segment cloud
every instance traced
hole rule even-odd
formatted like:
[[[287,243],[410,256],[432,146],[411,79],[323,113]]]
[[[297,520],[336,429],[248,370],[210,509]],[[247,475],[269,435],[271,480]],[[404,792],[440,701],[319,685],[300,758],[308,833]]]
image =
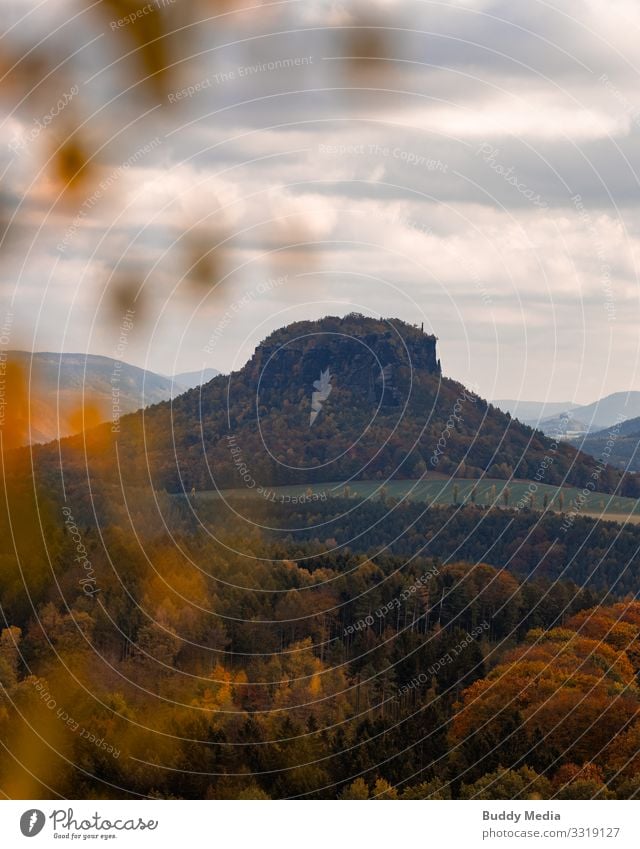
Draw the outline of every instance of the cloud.
[[[382,2],[367,19],[349,3],[312,1],[273,8],[258,19],[236,14],[188,29],[187,49],[172,70],[170,93],[188,94],[146,103],[131,86],[133,57],[121,62],[117,38],[98,20],[86,14],[49,33],[40,26],[46,60],[65,58],[64,75],[43,93],[31,78],[27,90],[6,96],[0,153],[4,196],[21,205],[0,279],[4,293],[15,293],[23,334],[39,348],[83,350],[112,355],[112,328],[104,324],[99,299],[108,280],[127,270],[146,282],[148,321],[127,354],[161,372],[202,367],[202,347],[233,298],[272,276],[287,275],[287,283],[244,305],[206,364],[224,369],[242,360],[269,330],[296,318],[361,309],[412,320],[420,313],[439,336],[445,373],[480,384],[485,394],[506,397],[520,392],[592,400],[604,384],[609,391],[638,388],[633,364],[638,354],[637,270],[640,253],[637,164],[640,153],[640,104],[634,60],[638,35],[637,14],[631,0],[608,3],[568,1],[559,8],[494,0],[462,0],[444,5]],[[76,81],[81,90],[72,112],[92,145],[102,142],[95,181],[106,186],[78,219],[89,193],[69,207],[53,206],[56,190],[42,169],[51,150],[52,134],[46,132],[17,157],[7,145],[50,110],[50,100]],[[193,231],[199,246],[223,244],[230,292],[192,291],[183,285],[189,252],[180,236]],[[369,59],[363,75],[346,58],[355,23],[389,24],[383,55]],[[25,52],[33,36],[25,24],[15,30],[14,49]],[[137,154],[156,137],[160,142],[144,155]]]

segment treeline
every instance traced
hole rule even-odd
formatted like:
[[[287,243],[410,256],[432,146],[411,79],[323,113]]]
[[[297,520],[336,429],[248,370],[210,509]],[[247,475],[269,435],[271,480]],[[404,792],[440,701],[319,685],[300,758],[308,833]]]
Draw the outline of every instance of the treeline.
[[[281,539],[301,556],[335,547],[362,554],[392,553],[408,558],[417,556],[434,557],[447,561],[485,562],[523,578],[570,579],[579,585],[610,592],[612,598],[636,593],[640,579],[640,525],[603,521],[571,512],[573,505],[567,504],[568,513],[545,512],[461,505],[435,505],[390,499],[359,500],[346,498],[331,498],[281,507],[257,498],[248,503],[246,499],[230,502],[232,510],[247,517],[246,528],[259,524],[273,528],[268,534],[275,544]],[[198,522],[213,527],[223,527],[232,515],[221,500],[181,502],[183,528],[196,527]]]

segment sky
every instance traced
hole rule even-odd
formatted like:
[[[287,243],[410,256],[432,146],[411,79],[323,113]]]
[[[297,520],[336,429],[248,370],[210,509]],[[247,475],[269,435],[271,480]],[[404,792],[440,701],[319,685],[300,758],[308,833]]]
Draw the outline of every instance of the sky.
[[[93,353],[116,357],[163,374],[213,367],[225,372],[240,367],[269,332],[292,321],[353,312],[419,322],[437,336],[443,372],[491,398],[590,402],[613,391],[640,390],[640,307],[637,264],[640,257],[640,95],[637,50],[640,34],[640,6],[630,0],[539,2],[369,2],[366,6],[317,0],[244,4],[159,0],[161,10],[141,3],[134,21],[118,19],[116,2],[88,10],[80,2],[0,3],[5,30],[0,39],[0,234],[0,342],[6,348]],[[92,156],[88,177],[61,195],[57,152],[73,131]],[[150,48],[161,42],[169,69],[158,85],[138,84],[158,57]],[[148,22],[158,20],[170,37],[158,38]]]

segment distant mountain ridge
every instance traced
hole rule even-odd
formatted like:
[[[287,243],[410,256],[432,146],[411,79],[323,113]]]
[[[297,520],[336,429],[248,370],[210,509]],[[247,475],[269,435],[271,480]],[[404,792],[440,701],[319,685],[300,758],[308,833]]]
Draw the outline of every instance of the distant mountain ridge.
[[[588,425],[584,420],[576,416],[576,410],[572,411],[566,411],[538,422],[526,422],[530,426],[538,428],[548,436],[563,438],[568,438],[574,434],[582,434],[588,432]]]
[[[72,435],[80,430],[81,411],[89,404],[93,409],[93,416],[104,421],[110,420],[115,407],[120,416],[174,397],[199,384],[198,377],[203,376],[207,380],[219,373],[213,369],[167,377],[109,357],[82,353],[31,352],[11,350],[6,352],[6,362],[18,365],[28,381],[31,417],[29,439],[30,444],[42,443]]]
[[[620,469],[632,472],[640,472],[640,417],[635,417],[603,430],[570,440],[575,447],[595,457],[601,456],[603,451],[607,448],[610,463]]]
[[[640,437],[640,417],[636,417],[628,420],[624,420],[613,426],[616,432],[620,436],[627,437],[631,436]],[[608,427],[600,431],[589,434],[589,438],[607,438],[611,435],[612,427]]]
[[[492,402],[494,406],[516,418],[523,422],[531,425],[546,418],[568,411],[579,405],[569,402],[541,401],[533,401],[510,399],[499,399]]]
[[[640,417],[640,391],[635,391],[613,393],[587,405],[557,402],[538,402],[510,400],[495,401],[494,404],[529,426],[542,430],[545,434],[554,436],[559,433],[578,432],[593,434],[610,427],[621,420]]]
[[[589,432],[593,432],[610,427],[618,420],[625,419],[630,419],[640,416],[640,391],[630,391],[610,394],[591,404],[572,409],[572,416],[586,423]]]
[[[180,392],[175,394],[181,394],[182,391],[195,388],[206,383],[221,374],[219,370],[209,367],[198,370],[178,373],[169,378],[180,388]]]

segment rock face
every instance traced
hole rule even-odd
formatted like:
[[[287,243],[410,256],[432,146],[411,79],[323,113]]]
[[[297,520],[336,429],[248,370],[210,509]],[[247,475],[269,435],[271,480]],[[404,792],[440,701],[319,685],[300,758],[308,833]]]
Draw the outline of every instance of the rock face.
[[[374,360],[378,365],[378,370],[390,364],[409,364],[434,374],[440,374],[440,366],[436,356],[436,337],[425,333],[421,329],[397,320],[381,321],[354,314],[341,318],[329,317],[321,320],[295,323],[272,334],[257,348],[248,365],[254,377],[275,357],[280,358],[280,363],[294,365],[303,360],[310,369],[308,376],[319,368],[323,369],[339,362],[344,366],[350,363],[357,367],[369,368]]]
[[[344,318],[329,317],[319,321],[300,322],[274,332],[259,346],[243,371],[246,378],[256,385],[260,405],[267,411],[282,407],[285,398],[291,403],[302,403],[305,394],[311,396],[315,382],[329,371],[334,398],[348,396],[352,403],[383,408],[399,406],[403,401],[403,388],[410,386],[412,373],[417,371],[440,376],[440,365],[436,355],[436,337],[424,333],[421,329],[397,320],[380,321],[352,313]]]

